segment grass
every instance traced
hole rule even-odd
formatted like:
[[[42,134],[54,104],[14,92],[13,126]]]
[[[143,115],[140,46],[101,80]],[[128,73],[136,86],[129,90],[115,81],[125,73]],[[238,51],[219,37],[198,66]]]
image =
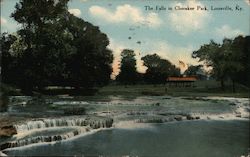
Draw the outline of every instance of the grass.
[[[139,96],[144,95],[159,96],[163,95],[176,96],[216,96],[237,97],[249,97],[249,89],[241,85],[237,84],[236,87],[236,91],[234,94],[232,91],[232,87],[229,81],[228,83],[227,81],[225,91],[220,88],[219,82],[212,80],[208,80],[210,81],[198,81],[194,83],[194,87],[170,87],[167,85],[161,84],[163,85],[131,85],[127,86],[121,85],[111,85],[104,87],[103,88],[99,90],[98,95],[113,95],[134,96]]]
[[[236,84],[236,93],[232,92],[232,85],[230,82],[226,82],[225,85],[226,86],[225,90],[221,90],[219,82],[212,80],[207,81],[196,81],[193,87],[169,87],[167,84],[155,85],[109,85],[102,88],[94,95],[106,96],[115,95],[130,97],[131,96],[161,96],[165,95],[174,96],[191,96],[195,97],[204,96],[215,96],[238,97],[250,97],[250,89],[240,84]],[[72,89],[66,89],[58,87],[59,88],[45,90],[35,95],[60,95],[64,94],[75,95],[93,95],[98,89],[86,90],[80,90],[76,91]],[[23,95],[20,91],[13,87],[2,84],[1,91],[7,95]]]

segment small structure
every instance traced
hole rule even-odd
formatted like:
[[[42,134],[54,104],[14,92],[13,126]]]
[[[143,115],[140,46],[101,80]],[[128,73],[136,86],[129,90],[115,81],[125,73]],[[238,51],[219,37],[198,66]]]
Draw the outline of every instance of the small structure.
[[[192,76],[188,77],[168,77],[167,80],[167,85],[170,87],[194,87],[194,82],[198,80],[197,79],[195,76]]]

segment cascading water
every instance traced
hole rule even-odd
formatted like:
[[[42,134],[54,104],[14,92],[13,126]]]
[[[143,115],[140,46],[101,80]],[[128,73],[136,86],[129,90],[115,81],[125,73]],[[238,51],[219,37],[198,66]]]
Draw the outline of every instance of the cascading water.
[[[24,124],[18,125],[13,126],[16,128],[17,132],[18,133],[19,133],[32,130],[34,129],[38,129],[54,127],[72,126],[86,126],[87,124],[87,122],[85,118],[81,118],[77,119],[44,119],[40,120],[30,121]]]
[[[14,140],[3,144],[0,146],[0,150],[3,150],[9,148],[18,147],[22,146],[36,143],[51,142],[59,141],[68,139],[73,137],[90,131],[93,129],[103,128],[107,128],[112,127],[113,122],[113,118],[99,117],[86,117],[82,118],[78,117],[73,117],[69,118],[65,118],[47,119],[41,119],[37,120],[29,121],[23,124],[18,125],[14,125],[15,130],[16,128],[17,134]],[[74,129],[70,131],[65,133],[59,134],[55,134],[47,136],[32,136],[32,133],[42,131],[46,130],[44,131],[48,132],[50,130],[54,129],[61,130],[66,128],[72,128]],[[31,137],[29,136],[27,135],[31,135]]]

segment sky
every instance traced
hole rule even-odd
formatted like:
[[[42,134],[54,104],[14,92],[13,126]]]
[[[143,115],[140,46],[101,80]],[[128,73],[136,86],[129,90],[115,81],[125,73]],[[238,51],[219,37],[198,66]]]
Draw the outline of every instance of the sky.
[[[119,72],[119,68],[120,54],[123,49],[133,49],[136,54],[138,72],[145,72],[146,68],[140,58],[146,55],[155,53],[168,60],[179,67],[179,61],[185,62],[186,66],[181,68],[182,72],[190,65],[195,65],[199,64],[198,60],[191,57],[192,52],[199,49],[201,45],[209,43],[211,39],[221,44],[223,38],[233,38],[239,35],[245,36],[250,34],[250,0],[70,0],[68,7],[69,12],[99,27],[102,32],[106,33],[110,41],[109,47],[113,52],[114,56],[112,77],[114,78]],[[18,0],[1,0],[1,32],[15,32],[20,26],[14,20],[10,18],[10,14],[14,11],[14,7]],[[180,10],[180,8],[188,8],[194,8],[194,10]],[[201,10],[204,6],[208,10]],[[219,10],[221,8],[224,10]]]

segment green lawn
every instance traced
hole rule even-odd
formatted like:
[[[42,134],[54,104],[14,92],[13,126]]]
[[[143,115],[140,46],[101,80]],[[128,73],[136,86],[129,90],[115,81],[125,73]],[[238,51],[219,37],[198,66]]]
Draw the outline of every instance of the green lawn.
[[[132,95],[136,96],[143,95],[161,95],[180,96],[218,96],[239,97],[249,97],[249,89],[241,85],[237,84],[236,87],[236,91],[234,94],[232,91],[232,86],[229,81],[228,83],[227,81],[225,91],[221,90],[219,82],[212,80],[208,81],[198,81],[194,83],[194,87],[170,87],[167,85],[161,84],[163,85],[127,85],[129,86],[121,85],[112,85],[106,86],[99,90],[98,95],[123,95],[128,96]]]
[[[236,91],[234,94],[232,91],[232,85],[229,81],[225,83],[226,87],[225,90],[221,90],[219,82],[212,80],[207,81],[196,81],[193,87],[170,87],[166,84],[154,85],[113,85],[111,84],[99,89],[96,95],[107,96],[111,95],[134,96],[140,96],[144,95],[155,96],[167,95],[172,96],[217,96],[240,97],[250,97],[250,89],[240,84],[236,84]],[[83,89],[77,93],[72,89],[67,89],[60,87],[52,88],[48,90],[41,93],[48,95],[74,94],[79,95],[93,95],[97,89],[91,90],[85,90]],[[7,95],[23,95],[20,90],[10,86],[2,85],[2,91]],[[39,92],[34,92],[35,95],[40,95]]]

